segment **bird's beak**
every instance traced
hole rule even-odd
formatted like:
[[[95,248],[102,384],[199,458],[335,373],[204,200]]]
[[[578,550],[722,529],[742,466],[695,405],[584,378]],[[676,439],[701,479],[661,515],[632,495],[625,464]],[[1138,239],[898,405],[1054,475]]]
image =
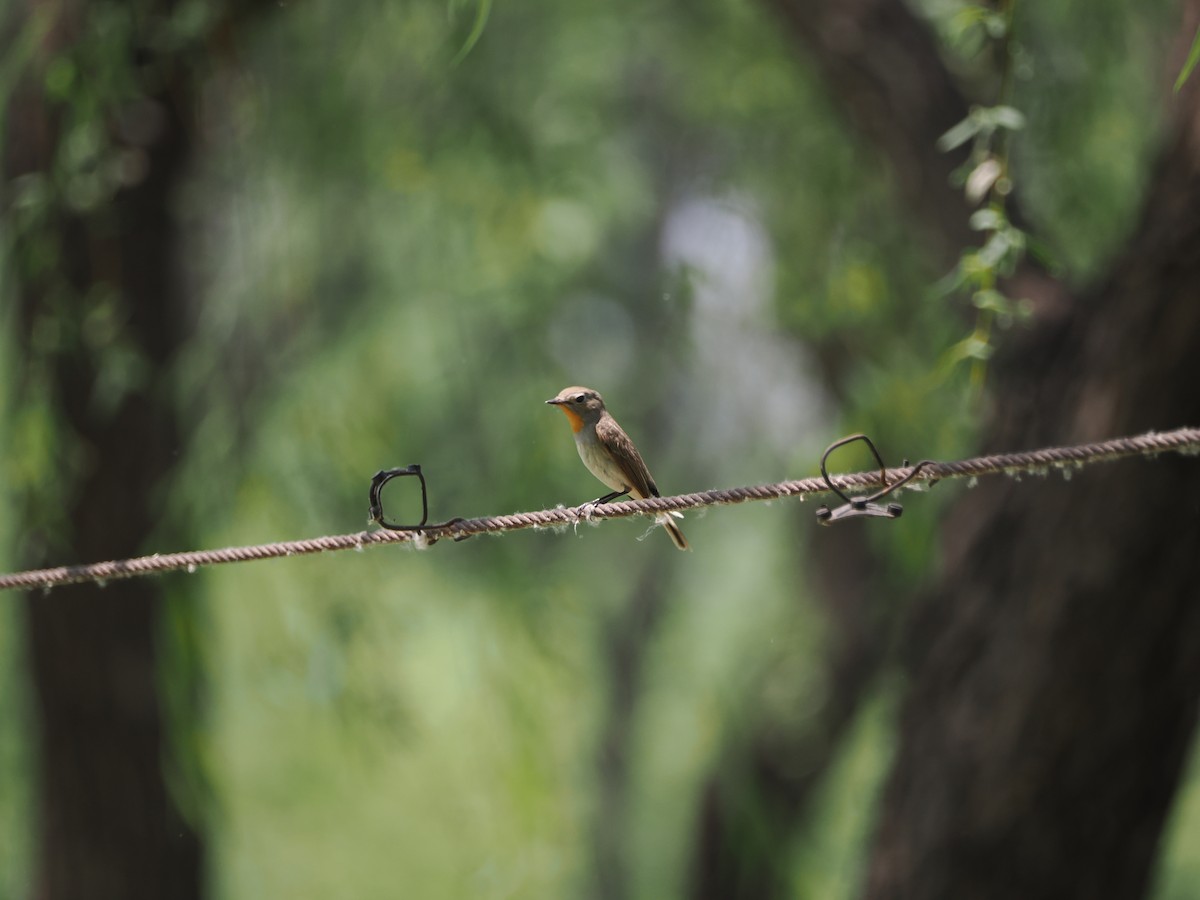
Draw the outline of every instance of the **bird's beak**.
[[[545,403],[551,405],[561,405],[565,402],[557,398],[551,398],[553,399],[546,400]]]

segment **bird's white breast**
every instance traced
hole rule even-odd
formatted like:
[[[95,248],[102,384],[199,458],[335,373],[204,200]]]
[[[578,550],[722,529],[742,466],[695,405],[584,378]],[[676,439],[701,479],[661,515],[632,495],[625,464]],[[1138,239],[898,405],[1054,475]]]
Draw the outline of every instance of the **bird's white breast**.
[[[623,472],[607,452],[603,450],[596,435],[594,424],[586,426],[575,434],[576,446],[581,459],[591,473],[612,490],[621,491],[628,489],[630,485]]]

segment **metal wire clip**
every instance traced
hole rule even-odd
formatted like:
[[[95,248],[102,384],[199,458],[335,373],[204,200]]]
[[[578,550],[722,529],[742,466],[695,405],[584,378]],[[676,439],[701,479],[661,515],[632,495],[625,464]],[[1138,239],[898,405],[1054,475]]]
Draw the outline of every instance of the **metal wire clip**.
[[[838,520],[859,517],[880,517],[892,519],[900,518],[904,507],[895,502],[882,505],[877,502],[910,481],[926,466],[932,464],[934,460],[922,460],[903,478],[888,486],[886,467],[876,447],[867,435],[859,433],[843,438],[829,445],[823,454],[820,465],[821,473],[827,487],[844,501],[844,505],[832,510],[823,504],[816,511],[816,517],[821,524],[828,525]],[[879,466],[882,489],[873,495],[862,497],[849,497],[834,485],[827,471],[827,460],[833,451],[856,441],[862,441],[867,445]]]
[[[419,464],[413,464],[406,467],[378,471],[373,477],[369,493],[370,505],[369,512],[371,521],[388,530],[402,531],[409,530],[421,530],[425,525],[428,518],[427,486]],[[387,522],[384,517],[381,493],[384,486],[393,478],[413,475],[417,477],[421,485],[422,516],[420,522],[415,525],[404,525]]]
[[[413,464],[405,467],[381,470],[373,476],[369,494],[370,505],[369,509],[370,521],[387,530],[396,531],[415,531],[420,532],[446,528],[464,520],[460,516],[439,524],[427,525],[428,511],[427,485],[419,464]],[[385,520],[382,502],[382,489],[391,479],[406,476],[416,476],[420,483],[422,514],[420,521],[415,525],[392,523]],[[472,535],[461,535],[453,537],[455,541],[465,540]],[[429,538],[429,544],[437,540],[437,536]]]

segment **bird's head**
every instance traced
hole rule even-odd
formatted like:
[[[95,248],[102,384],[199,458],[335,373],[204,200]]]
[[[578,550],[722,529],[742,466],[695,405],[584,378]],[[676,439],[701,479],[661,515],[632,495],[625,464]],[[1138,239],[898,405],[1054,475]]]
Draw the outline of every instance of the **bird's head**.
[[[597,422],[605,410],[603,399],[597,391],[582,386],[573,386],[564,389],[546,403],[560,408],[570,421],[573,431],[578,432],[586,425]]]

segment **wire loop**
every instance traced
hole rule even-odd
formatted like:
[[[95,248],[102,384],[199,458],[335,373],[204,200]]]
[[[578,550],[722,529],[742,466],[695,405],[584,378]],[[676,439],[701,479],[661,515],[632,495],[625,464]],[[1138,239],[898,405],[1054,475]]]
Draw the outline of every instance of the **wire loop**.
[[[829,525],[836,521],[858,517],[880,517],[892,519],[900,517],[904,510],[900,503],[893,502],[882,506],[876,502],[913,480],[924,467],[935,464],[933,460],[922,460],[904,476],[889,486],[887,479],[887,468],[874,444],[866,434],[858,433],[843,438],[830,444],[823,453],[820,464],[822,477],[829,490],[842,499],[843,505],[831,511],[825,504],[816,509],[816,517],[821,524]],[[849,497],[834,484],[827,471],[827,460],[834,451],[855,441],[861,441],[867,445],[879,466],[879,481],[882,487],[878,492],[866,497]],[[903,466],[909,466],[906,459]]]
[[[406,467],[378,471],[372,478],[369,494],[369,511],[370,521],[387,530],[400,531],[420,530],[424,527],[428,519],[427,485],[419,464],[413,464]],[[394,478],[414,475],[418,478],[421,490],[422,515],[420,522],[415,525],[405,525],[391,523],[385,520],[382,502],[382,488]]]
[[[457,517],[438,524],[427,525],[428,509],[427,484],[419,464],[412,464],[408,466],[379,471],[373,476],[369,492],[369,515],[370,521],[389,531],[426,533],[446,529],[464,521],[463,517]],[[391,479],[415,475],[420,482],[422,513],[420,522],[414,525],[407,525],[388,522],[385,517],[382,502],[382,489]],[[436,542],[441,535],[427,535],[427,542],[431,544]],[[468,539],[471,534],[456,535],[453,540],[460,541]]]

